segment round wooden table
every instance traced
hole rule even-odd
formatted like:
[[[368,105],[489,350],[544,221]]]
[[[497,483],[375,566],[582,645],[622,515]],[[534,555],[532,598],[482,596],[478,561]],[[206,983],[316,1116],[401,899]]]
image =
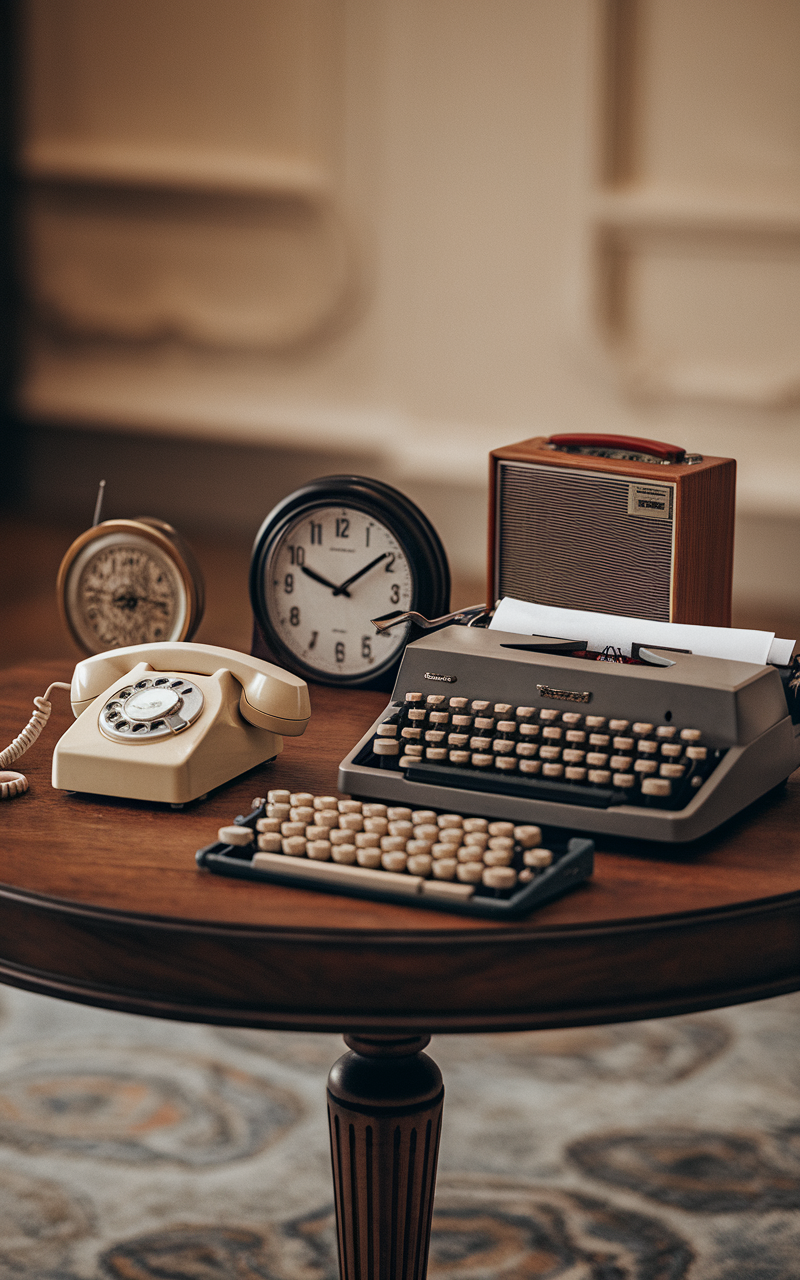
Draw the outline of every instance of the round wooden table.
[[[606,840],[599,842],[594,879],[524,920],[506,924],[286,887],[227,880],[196,869],[193,853],[271,786],[322,793],[335,790],[337,764],[386,703],[384,694],[313,689],[310,728],[270,766],[256,770],[181,813],[149,804],[54,792],[49,781],[52,747],[72,719],[66,692],[55,690],[51,724],[21,763],[31,790],[0,807],[0,980],[44,994],[129,1012],[205,1023],[345,1032],[352,1050],[333,1067],[329,1083],[332,1148],[343,1276],[421,1277],[425,1270],[443,1091],[438,1068],[422,1051],[430,1033],[550,1028],[663,1016],[774,996],[800,987],[800,771],[782,788],[708,838],[685,850]],[[71,678],[64,663],[40,663],[3,672],[0,693],[1,747],[20,731],[50,680]]]

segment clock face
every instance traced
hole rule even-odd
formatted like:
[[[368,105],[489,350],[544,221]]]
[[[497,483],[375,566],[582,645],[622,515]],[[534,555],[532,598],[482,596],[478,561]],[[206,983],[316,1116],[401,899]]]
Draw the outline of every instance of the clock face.
[[[297,665],[332,680],[357,677],[380,670],[398,656],[407,640],[407,626],[383,635],[377,635],[369,620],[395,610],[403,613],[413,607],[415,579],[409,559],[392,530],[375,515],[348,505],[311,506],[283,527],[268,552],[263,571],[263,595],[272,632]]]
[[[181,634],[187,615],[187,591],[177,567],[167,554],[147,538],[131,533],[107,533],[87,542],[79,552],[70,568],[66,582],[65,606],[73,628],[82,644],[92,653],[117,647],[175,639]]]

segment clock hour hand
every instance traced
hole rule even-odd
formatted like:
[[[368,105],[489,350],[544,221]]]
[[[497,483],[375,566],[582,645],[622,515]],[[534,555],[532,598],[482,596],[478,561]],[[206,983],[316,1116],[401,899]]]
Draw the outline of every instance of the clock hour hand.
[[[349,594],[346,589],[369,571],[376,565],[388,557],[388,553],[384,552],[360,570],[352,575],[334,591],[334,595],[345,594]]]
[[[349,592],[344,589],[348,584],[338,587],[334,584],[304,564],[300,566],[301,571],[307,576],[331,589],[334,595],[343,594],[349,597]]]

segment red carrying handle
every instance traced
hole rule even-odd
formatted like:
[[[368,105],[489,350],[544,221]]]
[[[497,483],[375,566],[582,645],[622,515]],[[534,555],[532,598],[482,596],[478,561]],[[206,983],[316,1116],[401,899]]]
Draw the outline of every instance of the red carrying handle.
[[[684,459],[686,450],[671,444],[647,439],[609,434],[583,433],[554,435],[548,438],[547,444],[564,447],[593,447],[615,449],[648,454],[660,460],[673,463],[679,463]]]

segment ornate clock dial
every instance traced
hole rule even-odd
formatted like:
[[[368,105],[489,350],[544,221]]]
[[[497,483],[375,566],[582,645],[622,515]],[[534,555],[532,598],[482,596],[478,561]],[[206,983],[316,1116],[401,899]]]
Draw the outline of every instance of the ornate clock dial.
[[[152,644],[168,639],[180,630],[186,611],[186,592],[175,566],[159,548],[141,538],[129,537],[124,544],[110,535],[95,544],[83,562],[77,560],[74,571],[74,619],[82,642],[91,648],[109,649],[131,644]]]
[[[271,548],[265,564],[263,590],[273,632],[295,661],[324,676],[347,678],[382,669],[397,656],[406,641],[405,630],[377,636],[369,620],[393,609],[404,611],[412,608],[414,577],[411,564],[396,535],[374,515],[347,505],[311,507],[287,524]]]
[[[136,521],[121,520],[104,522],[81,535],[69,549],[59,571],[58,594],[62,612],[77,643],[89,653],[136,644],[185,639],[192,634],[202,615],[202,581],[191,554],[169,525],[144,519]]]

